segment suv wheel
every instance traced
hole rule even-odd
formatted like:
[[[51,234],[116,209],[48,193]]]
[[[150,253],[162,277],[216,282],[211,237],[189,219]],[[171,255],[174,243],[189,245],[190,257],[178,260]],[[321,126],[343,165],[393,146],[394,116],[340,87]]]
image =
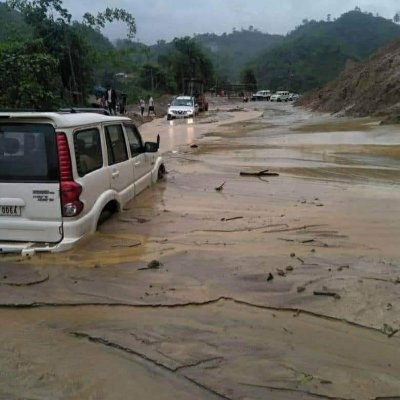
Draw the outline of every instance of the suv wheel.
[[[166,174],[166,170],[164,164],[161,164],[158,170],[157,175],[157,181],[159,181],[163,179],[164,178]]]

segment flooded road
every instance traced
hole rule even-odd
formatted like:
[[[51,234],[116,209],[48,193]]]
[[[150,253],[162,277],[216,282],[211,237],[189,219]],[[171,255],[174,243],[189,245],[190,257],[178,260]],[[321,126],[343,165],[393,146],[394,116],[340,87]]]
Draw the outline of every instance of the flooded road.
[[[0,259],[0,399],[38,399],[49,398],[76,399],[247,399],[395,399],[400,397],[400,139],[396,127],[380,126],[372,119],[353,120],[308,112],[285,104],[257,103],[243,104],[226,102],[195,121],[156,120],[140,128],[146,139],[151,141],[159,132],[168,171],[166,179],[133,200],[123,212],[103,224],[96,235],[69,253],[40,255],[27,259],[5,256]],[[268,169],[280,176],[240,176],[239,172],[256,172]]]

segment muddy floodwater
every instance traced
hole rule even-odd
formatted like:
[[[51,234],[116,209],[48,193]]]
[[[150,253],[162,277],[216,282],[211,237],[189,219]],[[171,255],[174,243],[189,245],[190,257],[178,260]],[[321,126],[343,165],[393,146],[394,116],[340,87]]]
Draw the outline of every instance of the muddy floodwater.
[[[146,400],[175,399],[290,400],[335,399],[356,400],[400,399],[400,129],[395,126],[382,126],[374,119],[351,119],[313,113],[285,104],[214,101],[210,112],[193,120],[173,121],[158,119],[140,128],[149,141],[159,132],[168,172],[166,179],[139,195],[120,213],[104,223],[96,234],[72,251],[58,254],[40,254],[32,257],[8,256],[0,257],[0,399],[137,399]],[[275,175],[248,176],[239,174],[266,171]]]

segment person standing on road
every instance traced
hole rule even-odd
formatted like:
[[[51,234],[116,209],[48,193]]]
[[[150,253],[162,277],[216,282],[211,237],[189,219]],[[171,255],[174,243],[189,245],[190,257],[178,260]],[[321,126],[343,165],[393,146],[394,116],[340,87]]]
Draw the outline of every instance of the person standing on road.
[[[145,106],[145,102],[143,98],[141,98],[140,101],[140,110],[142,118],[144,116]]]
[[[148,116],[150,116],[150,112],[153,112],[154,116],[156,116],[154,105],[154,101],[152,97],[153,96],[150,96],[149,101],[148,112]]]
[[[109,111],[111,115],[116,115],[116,110],[117,98],[115,90],[109,86],[106,92],[106,101]]]

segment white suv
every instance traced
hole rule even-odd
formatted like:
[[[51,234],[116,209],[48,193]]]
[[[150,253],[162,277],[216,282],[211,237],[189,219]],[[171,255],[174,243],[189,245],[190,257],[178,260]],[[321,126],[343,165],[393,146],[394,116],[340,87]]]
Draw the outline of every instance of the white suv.
[[[277,91],[276,93],[271,96],[270,101],[272,102],[276,101],[277,102],[285,102],[289,101],[289,92],[287,91]]]
[[[106,214],[121,210],[126,203],[164,174],[165,169],[162,158],[158,154],[159,141],[144,143],[136,127],[129,118],[107,116],[91,113],[14,113],[0,113],[0,253],[13,252],[32,253],[36,251],[60,251],[68,249],[80,240],[96,230],[99,220]]]
[[[172,102],[169,106],[167,114],[167,121],[176,118],[191,118],[195,116],[198,112],[198,104],[195,103],[195,98],[188,96],[177,96]]]
[[[271,96],[271,91],[269,90],[261,90],[252,95],[251,99],[252,101],[265,100],[267,101],[270,100]]]

